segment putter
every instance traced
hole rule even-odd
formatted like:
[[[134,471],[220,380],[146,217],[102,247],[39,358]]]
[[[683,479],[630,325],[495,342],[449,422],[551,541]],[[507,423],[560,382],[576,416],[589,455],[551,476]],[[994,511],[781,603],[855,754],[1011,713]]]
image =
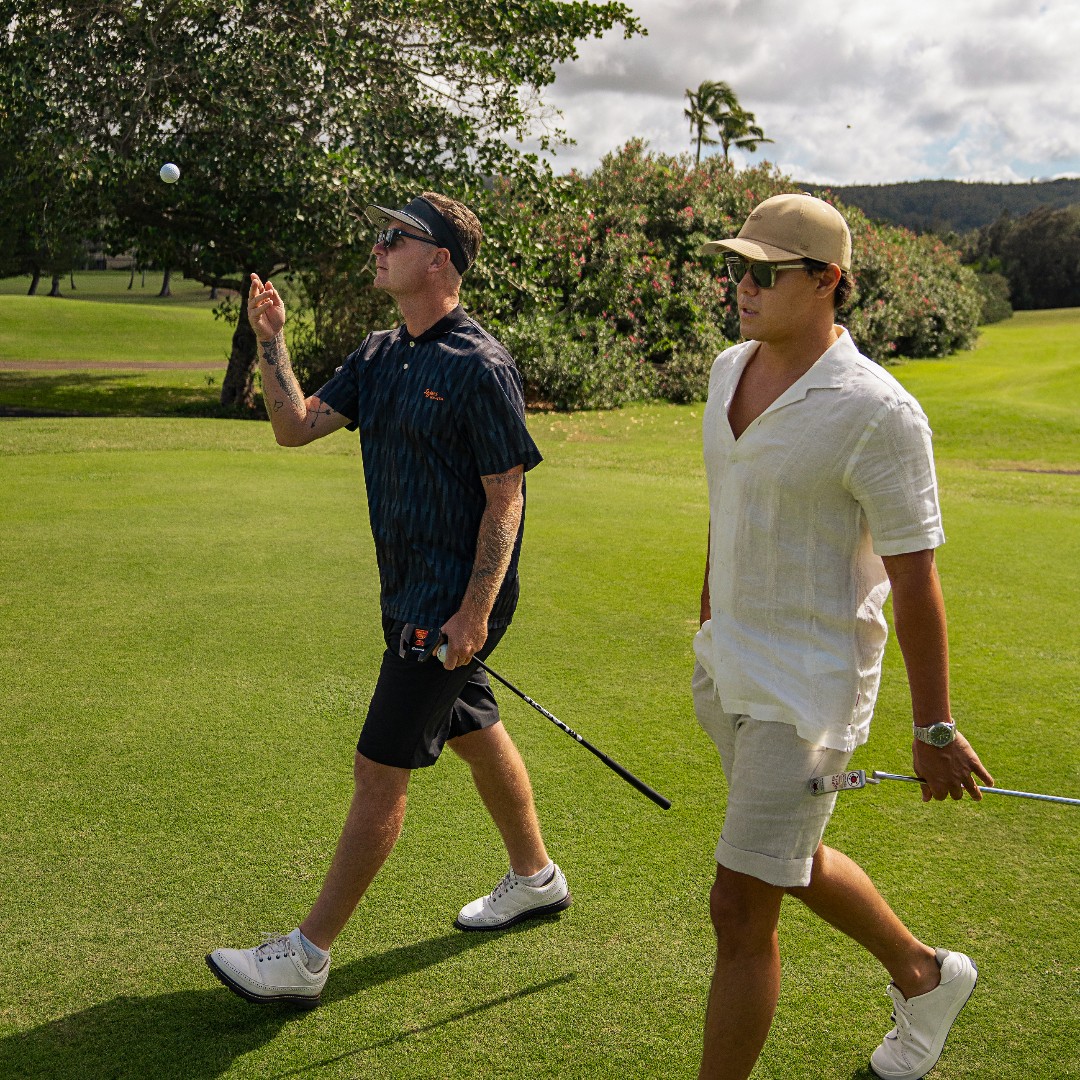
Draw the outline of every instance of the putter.
[[[596,756],[606,765],[631,785],[663,809],[667,811],[671,806],[671,801],[657,792],[618,763],[590,743],[538,703],[476,657],[472,660],[489,675],[496,679],[577,742]],[[433,654],[441,661],[445,660],[446,644],[437,637],[436,642],[423,656],[425,660]]]
[[[923,784],[924,781],[917,777],[874,770],[868,777],[865,770],[851,770],[842,773],[816,777],[809,781],[811,792],[816,795],[845,790],[858,790],[869,784],[879,784],[884,780]],[[977,786],[979,791],[985,794],[1008,796],[1069,805],[1080,805],[1080,799],[1020,791],[994,787]]]

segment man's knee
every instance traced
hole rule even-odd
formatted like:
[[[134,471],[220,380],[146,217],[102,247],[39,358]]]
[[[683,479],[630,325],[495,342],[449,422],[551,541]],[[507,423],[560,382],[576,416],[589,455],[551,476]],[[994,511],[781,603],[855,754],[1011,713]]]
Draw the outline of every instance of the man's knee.
[[[753,951],[770,946],[776,935],[781,901],[785,890],[752,877],[718,865],[716,878],[710,893],[710,912],[712,924],[720,947],[732,952]]]
[[[354,759],[354,797],[358,799],[393,802],[405,795],[411,774],[411,770],[381,764],[357,752]]]
[[[493,756],[500,756],[506,753],[508,744],[512,745],[503,725],[499,722],[448,740],[446,745],[465,761],[470,764],[489,759]]]

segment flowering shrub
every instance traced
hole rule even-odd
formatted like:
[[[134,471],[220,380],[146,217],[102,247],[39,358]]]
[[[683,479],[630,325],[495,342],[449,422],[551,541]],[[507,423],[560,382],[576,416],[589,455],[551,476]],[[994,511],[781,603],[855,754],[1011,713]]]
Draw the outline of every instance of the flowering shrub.
[[[960,254],[931,235],[919,236],[901,227],[873,224],[856,208],[842,207],[853,236],[853,274],[857,290],[843,319],[862,352],[881,363],[895,357],[938,357],[972,345],[981,319],[982,303],[974,271],[960,263]]]
[[[480,260],[464,280],[462,299],[467,309],[510,348],[522,372],[529,402],[563,409],[612,406],[649,397],[685,401],[704,398],[713,358],[740,337],[734,287],[723,278],[721,257],[696,254],[703,241],[735,235],[753,207],[770,196],[795,189],[794,183],[767,164],[739,171],[715,155],[694,167],[689,156],[651,154],[640,140],[609,153],[593,174],[555,177],[539,169],[527,169],[497,181],[490,190],[459,193],[483,221],[485,236]],[[902,228],[874,224],[856,209],[839,205],[853,230],[855,295],[840,317],[863,352],[880,363],[897,356],[941,356],[972,343],[982,307],[974,273],[959,263],[959,255],[931,236],[920,237]],[[310,340],[297,343],[298,369],[323,378],[372,325],[392,325],[395,316],[386,296],[360,284],[364,251],[338,256],[304,282],[312,311]]]
[[[593,174],[561,176],[556,196],[547,188],[543,205],[511,183],[495,186],[480,217],[497,223],[497,237],[515,229],[513,246],[499,253],[509,263],[472,290],[466,301],[512,347],[532,401],[567,408],[609,405],[651,396],[683,401],[703,398],[715,354],[740,337],[733,289],[723,277],[720,257],[696,254],[703,241],[734,235],[753,207],[767,197],[794,189],[793,182],[767,165],[738,171],[716,156],[694,167],[689,157],[649,153],[639,140],[609,154]],[[848,311],[840,316],[863,351],[880,362],[896,356],[939,356],[972,343],[981,310],[973,273],[959,263],[958,255],[933,237],[918,237],[904,229],[875,225],[856,209],[839,206],[852,227],[856,291]]]

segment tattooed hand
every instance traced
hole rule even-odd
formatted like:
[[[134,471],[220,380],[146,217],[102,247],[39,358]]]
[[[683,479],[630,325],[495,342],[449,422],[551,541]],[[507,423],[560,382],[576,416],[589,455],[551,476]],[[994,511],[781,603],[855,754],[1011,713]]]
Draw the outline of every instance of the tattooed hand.
[[[271,282],[263,284],[257,274],[252,273],[248,301],[247,314],[252,329],[259,341],[266,342],[273,340],[282,331],[285,321],[285,310],[283,302]]]

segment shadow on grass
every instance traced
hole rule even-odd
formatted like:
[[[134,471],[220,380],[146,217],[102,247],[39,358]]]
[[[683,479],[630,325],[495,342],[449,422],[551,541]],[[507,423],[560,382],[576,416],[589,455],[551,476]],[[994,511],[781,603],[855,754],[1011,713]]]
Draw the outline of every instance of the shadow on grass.
[[[289,1021],[306,1014],[286,1006],[256,1006],[239,999],[215,982],[213,988],[172,992],[148,997],[120,996],[77,1013],[0,1039],[0,1076],[12,1080],[107,1080],[212,1080],[227,1073],[237,1059],[269,1043]],[[333,971],[322,999],[324,1007],[402,976],[425,970],[493,940],[488,934],[453,933],[350,962]],[[412,1036],[572,980],[574,975],[564,976],[478,1004],[466,1010],[399,1033],[313,1065],[280,1074],[284,1077],[297,1076],[378,1047],[392,1045]],[[532,923],[507,932],[526,932],[537,923]]]
[[[260,401],[253,411],[219,404],[220,387],[212,385],[152,384],[148,373],[96,372],[42,372],[0,371],[0,417],[73,417],[130,416],[239,419],[262,419],[266,417]]]

